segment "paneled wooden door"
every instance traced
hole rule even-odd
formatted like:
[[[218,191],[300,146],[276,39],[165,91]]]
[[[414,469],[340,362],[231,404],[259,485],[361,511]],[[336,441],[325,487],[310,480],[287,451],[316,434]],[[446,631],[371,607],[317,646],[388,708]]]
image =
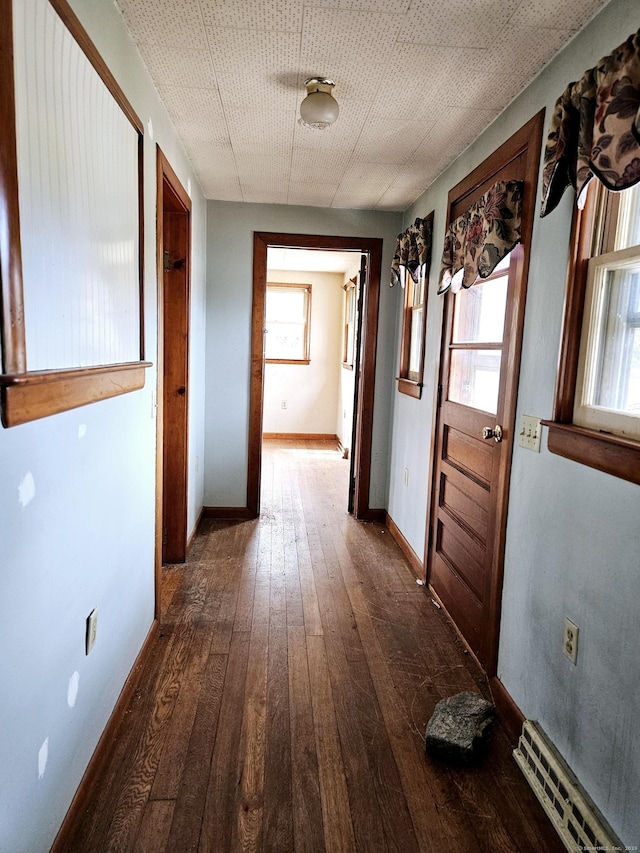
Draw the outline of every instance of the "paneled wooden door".
[[[191,202],[181,183],[160,151],[158,151],[158,204],[159,308],[159,355],[158,424],[159,436],[158,483],[160,519],[157,523],[161,531],[161,562],[170,563],[182,562],[186,559],[187,543],[189,353]]]
[[[450,192],[449,222],[461,214],[497,180],[525,180],[522,241],[485,281],[457,294],[447,293],[443,334],[428,563],[429,583],[488,674],[495,675],[500,619],[504,547],[509,478],[515,430],[515,414],[530,241],[533,217],[542,117],[538,115],[493,156]]]

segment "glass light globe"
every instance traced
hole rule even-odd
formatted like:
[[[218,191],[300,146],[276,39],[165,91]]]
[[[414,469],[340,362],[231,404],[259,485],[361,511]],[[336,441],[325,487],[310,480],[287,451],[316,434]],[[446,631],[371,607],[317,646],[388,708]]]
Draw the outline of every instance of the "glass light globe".
[[[337,102],[328,92],[318,91],[314,91],[307,95],[300,105],[300,116],[299,123],[307,127],[318,129],[325,129],[331,125],[337,119],[339,112],[339,107]]]

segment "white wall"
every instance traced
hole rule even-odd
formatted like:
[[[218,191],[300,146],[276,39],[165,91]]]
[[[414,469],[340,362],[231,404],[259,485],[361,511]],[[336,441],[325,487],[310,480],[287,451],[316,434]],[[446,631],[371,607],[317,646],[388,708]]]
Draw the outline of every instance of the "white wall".
[[[637,629],[640,588],[640,487],[549,453],[544,442],[540,455],[516,446],[514,450],[507,534],[502,622],[498,675],[525,715],[539,721],[625,844],[637,844],[640,837],[640,739],[636,729],[640,700],[640,661]],[[428,310],[426,384],[421,402],[395,395],[389,507],[391,515],[419,555],[423,553],[428,464],[427,455],[433,416],[435,364],[440,337],[441,306],[435,292],[440,247],[443,239],[447,192],[542,107],[546,107],[546,128],[556,99],[567,85],[623,41],[640,25],[636,0],[615,0],[600,14],[429,190],[405,214],[405,224],[435,208],[434,254]],[[517,415],[528,414],[549,418],[552,412],[563,305],[573,194],[568,192],[557,210],[534,224]],[[562,654],[563,617],[568,616],[581,627],[578,666],[573,666]],[[402,487],[402,467],[415,453],[420,476]]]
[[[154,601],[155,425],[154,399],[155,369],[150,369],[143,390],[0,432],[0,586],[0,684],[0,850],[7,853],[44,853],[49,849],[152,622]],[[126,31],[123,21],[112,0],[73,0],[71,4],[145,125],[145,287],[144,298],[146,349],[149,360],[156,361],[155,142],[159,143],[193,199],[192,309],[189,522],[192,527],[202,504],[202,472],[193,471],[203,455],[202,383],[203,379],[205,203],[182,149]],[[97,643],[88,658],[84,651],[85,619],[95,606],[99,612]]]
[[[207,221],[208,236],[207,257],[206,447],[205,506],[246,506],[251,311],[252,289],[253,231],[384,238],[374,409],[370,507],[384,507],[386,503],[395,313],[393,292],[386,283],[401,222],[401,214],[371,211],[209,201]]]
[[[342,331],[343,276],[339,273],[268,270],[268,282],[311,284],[310,364],[265,364],[264,387],[263,431],[277,433],[309,433],[334,435],[338,402]],[[281,402],[287,401],[287,409],[282,409]]]

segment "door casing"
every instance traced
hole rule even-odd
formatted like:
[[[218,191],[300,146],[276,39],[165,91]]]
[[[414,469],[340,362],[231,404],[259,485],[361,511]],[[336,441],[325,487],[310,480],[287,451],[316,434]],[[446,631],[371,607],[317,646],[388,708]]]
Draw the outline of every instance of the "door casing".
[[[187,539],[188,434],[190,278],[191,234],[191,200],[159,146],[157,152],[157,265],[158,311],[157,415],[156,490],[156,616],[159,609],[159,578],[162,562],[182,562],[186,557]],[[170,275],[172,292],[167,292],[165,278]],[[165,254],[168,250],[170,272],[165,271]],[[171,311],[167,310],[168,299],[171,303]]]
[[[249,517],[258,517],[260,508],[260,491],[264,381],[264,312],[267,277],[267,251],[269,247],[362,252],[369,255],[369,271],[362,328],[361,371],[358,396],[358,437],[355,464],[354,515],[362,520],[381,520],[385,511],[370,508],[369,501],[376,353],[382,254],[382,239],[261,232],[254,232],[254,238],[249,427],[247,487],[247,513]]]
[[[495,523],[493,533],[490,588],[485,632],[482,648],[473,650],[489,677],[495,675],[497,667],[509,486],[513,445],[525,304],[538,175],[538,170],[543,131],[544,113],[543,109],[449,192],[447,223],[453,221],[460,212],[471,204],[480,187],[493,178],[498,179],[509,164],[521,157],[524,188],[522,219],[522,252],[518,258],[520,285],[514,295],[515,303],[511,312],[511,327],[505,330],[505,339],[508,343],[503,352],[503,359],[510,369],[504,392],[503,423],[504,436],[511,444],[508,452],[502,454],[495,490]],[[430,583],[431,563],[434,543],[433,522],[438,496],[438,460],[436,452],[438,436],[441,428],[440,406],[438,405],[435,430],[432,437],[431,456],[432,460],[431,493],[426,522],[427,532],[424,559],[431,593],[437,596]],[[438,387],[442,390],[444,386],[442,348],[446,342],[447,311],[444,311],[438,369]],[[452,299],[452,294],[447,294],[445,298]]]

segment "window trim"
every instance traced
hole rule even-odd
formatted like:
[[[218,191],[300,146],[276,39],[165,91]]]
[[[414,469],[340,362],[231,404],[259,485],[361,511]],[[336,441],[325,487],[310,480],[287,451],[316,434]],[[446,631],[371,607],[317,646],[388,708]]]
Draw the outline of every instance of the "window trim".
[[[594,244],[601,236],[596,233],[599,192],[588,192],[584,210],[574,209],[572,224],[561,345],[552,419],[541,421],[549,429],[548,450],[553,453],[628,481],[640,485],[640,442],[597,430],[584,428],[573,423],[573,415],[589,264]],[[618,199],[611,193],[611,205],[617,205]]]
[[[0,112],[7,117],[7,131],[0,139],[0,346],[2,358],[0,370],[0,406],[3,426],[8,428],[95,402],[143,388],[145,381],[145,369],[153,366],[144,357],[144,300],[143,296],[144,242],[143,219],[143,142],[144,126],[77,17],[66,0],[49,0],[50,4],[95,70],[137,134],[138,181],[138,239],[139,255],[137,287],[140,311],[139,330],[139,361],[82,367],[29,371],[27,363],[20,221],[18,198],[18,176],[13,49],[13,0],[0,0],[0,6],[5,24],[0,35],[0,76],[3,82],[0,88]]]
[[[310,365],[311,314],[312,285],[294,282],[267,282],[265,296],[265,331],[267,326],[266,309],[266,296],[271,287],[294,289],[306,292],[306,311],[304,341],[304,358],[298,359],[276,359],[266,357],[266,340],[265,343],[265,363],[270,364],[279,364]]]
[[[420,271],[424,279],[424,301],[417,306],[413,305],[411,301],[413,286],[413,281],[408,271],[404,268],[405,283],[403,295],[402,324],[399,373],[396,379],[398,392],[417,399],[421,398],[423,385],[426,342],[426,330],[429,276],[428,269],[424,268]],[[417,379],[410,378],[409,373],[411,339],[412,313],[422,305],[422,321],[419,362],[419,368],[417,372]],[[425,219],[433,222],[434,212],[432,211]]]

